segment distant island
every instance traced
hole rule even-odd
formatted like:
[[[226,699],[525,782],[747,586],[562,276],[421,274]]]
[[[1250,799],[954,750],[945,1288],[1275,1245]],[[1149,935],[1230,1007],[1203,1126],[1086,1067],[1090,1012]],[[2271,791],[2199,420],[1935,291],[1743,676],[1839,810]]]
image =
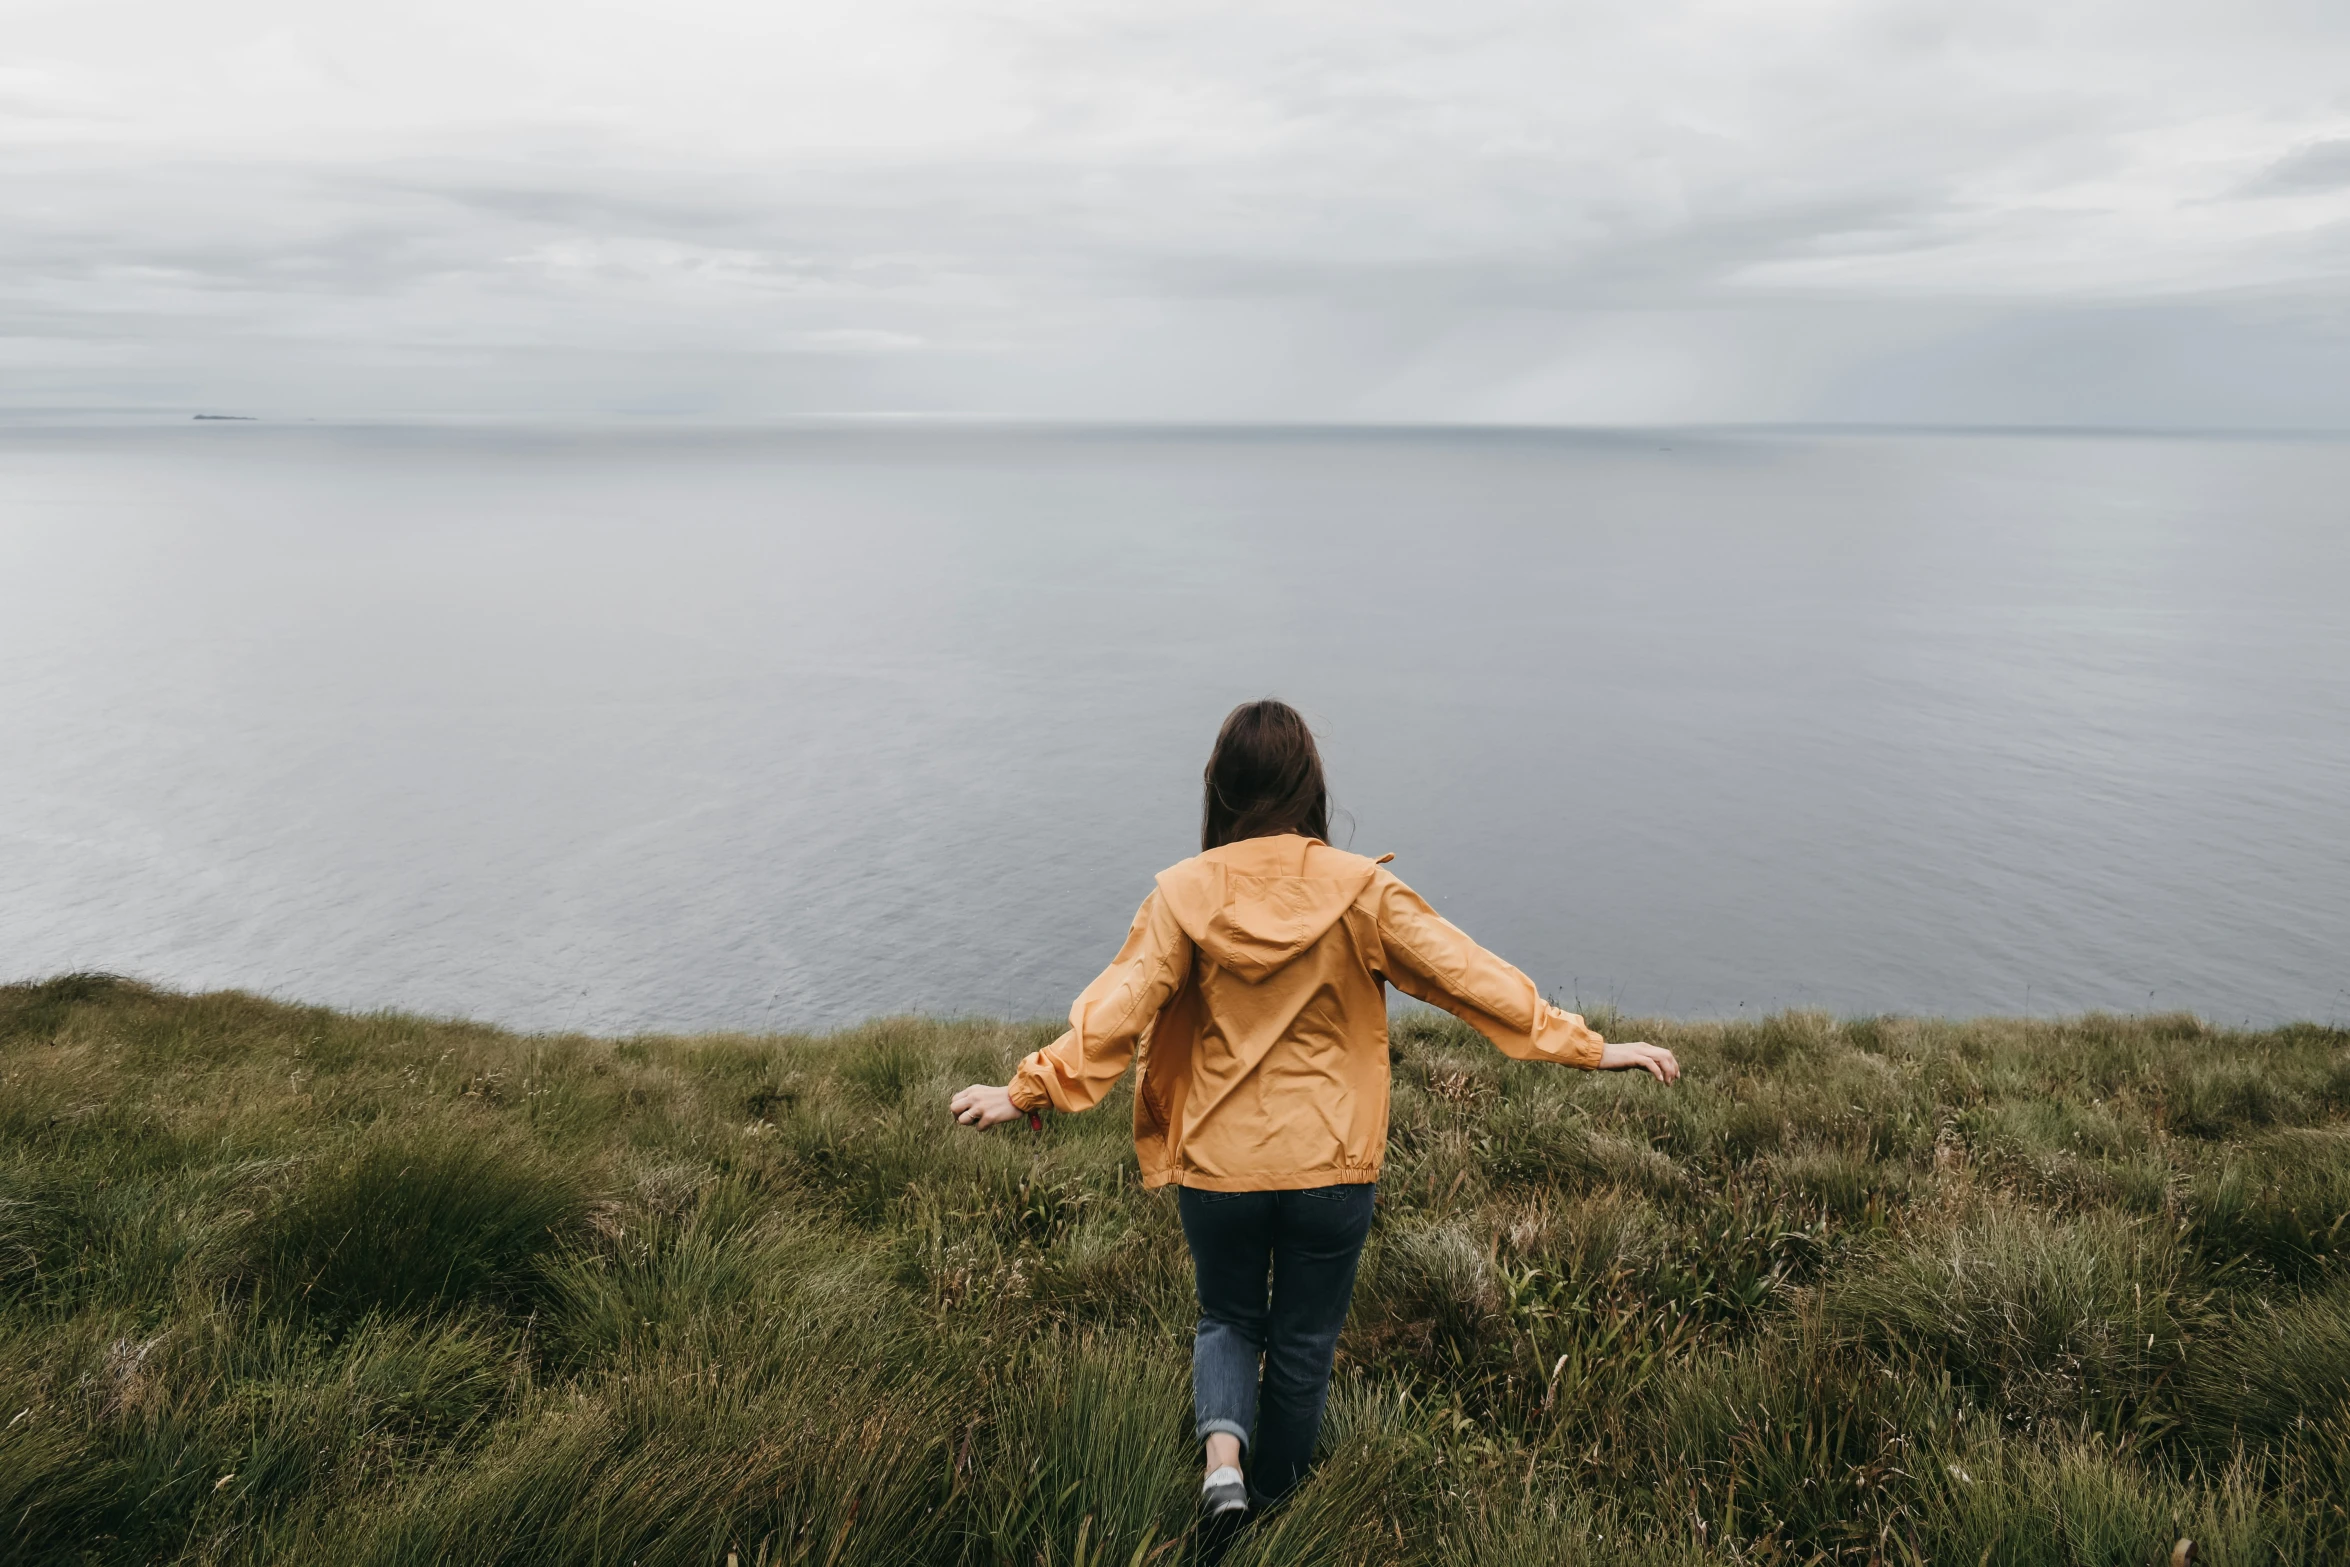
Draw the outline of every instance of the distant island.
[[[258,422],[256,416],[246,416],[199,413],[192,416],[195,421],[245,422]]]

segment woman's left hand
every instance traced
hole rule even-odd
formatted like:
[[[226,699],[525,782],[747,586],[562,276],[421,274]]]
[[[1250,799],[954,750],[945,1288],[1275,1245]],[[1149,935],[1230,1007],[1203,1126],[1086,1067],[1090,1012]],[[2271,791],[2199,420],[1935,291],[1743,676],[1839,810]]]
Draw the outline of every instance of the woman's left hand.
[[[1681,1073],[1676,1057],[1670,1049],[1640,1041],[1628,1042],[1609,1042],[1604,1045],[1599,1066],[1602,1070],[1638,1069],[1646,1071],[1659,1081],[1670,1084],[1677,1081]]]
[[[975,1084],[954,1095],[950,1101],[950,1108],[956,1120],[962,1124],[983,1129],[1017,1119],[1023,1114],[1013,1106],[1008,1088]]]

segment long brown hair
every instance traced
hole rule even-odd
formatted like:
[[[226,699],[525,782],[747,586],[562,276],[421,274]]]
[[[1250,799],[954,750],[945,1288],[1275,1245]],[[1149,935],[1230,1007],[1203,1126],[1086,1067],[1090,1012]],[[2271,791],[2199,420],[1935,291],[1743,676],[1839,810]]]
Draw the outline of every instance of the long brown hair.
[[[1204,773],[1202,852],[1245,839],[1289,832],[1328,840],[1328,795],[1316,740],[1301,714],[1287,704],[1270,698],[1240,705],[1224,720]]]

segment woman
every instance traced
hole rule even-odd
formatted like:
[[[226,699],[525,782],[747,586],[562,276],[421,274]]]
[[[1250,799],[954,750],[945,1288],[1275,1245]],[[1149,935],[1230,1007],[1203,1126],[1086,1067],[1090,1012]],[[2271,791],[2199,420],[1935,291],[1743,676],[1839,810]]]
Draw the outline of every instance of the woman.
[[[1594,1069],[1639,1068],[1670,1084],[1680,1073],[1672,1052],[1646,1043],[1607,1043],[1578,1016],[1547,1005],[1527,976],[1474,944],[1377,862],[1327,847],[1327,791],[1314,737],[1295,709],[1268,699],[1239,706],[1223,724],[1206,770],[1201,854],[1160,873],[1114,961],[1073,1004],[1068,1033],[1022,1061],[1008,1086],[971,1085],[950,1100],[960,1123],[985,1129],[1043,1109],[1078,1112],[1100,1103],[1147,1040],[1133,1129],[1145,1187],[1176,1186],[1201,1309],[1193,1353],[1197,1434],[1205,1445],[1204,1511],[1224,1527],[1294,1488],[1313,1454],[1334,1353],[1369,1224],[1389,1118],[1386,983],[1456,1014],[1510,1056]]]

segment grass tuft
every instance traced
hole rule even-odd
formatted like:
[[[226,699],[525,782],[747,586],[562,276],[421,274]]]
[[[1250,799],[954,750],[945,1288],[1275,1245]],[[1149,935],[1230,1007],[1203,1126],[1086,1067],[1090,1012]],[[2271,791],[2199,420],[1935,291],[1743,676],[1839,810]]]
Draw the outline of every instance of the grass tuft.
[[[1944,1366],[1982,1398],[2024,1423],[2085,1420],[2100,1428],[2125,1427],[2183,1355],[2187,1325],[2201,1312],[2173,1233],[2148,1222],[2106,1212],[2069,1220],[1997,1203],[1948,1228],[1920,1228],[1873,1250],[1821,1291],[1830,1319],[1912,1362]]]
[[[540,1283],[540,1260],[581,1227],[589,1196],[577,1173],[527,1147],[505,1147],[457,1127],[428,1126],[368,1140],[344,1159],[309,1173],[254,1235],[247,1274],[254,1297],[266,1309],[344,1323],[376,1311],[417,1314],[462,1303],[511,1310],[525,1303]]]
[[[2231,1151],[2196,1181],[2192,1203],[2194,1244],[2217,1269],[2238,1266],[2292,1280],[2308,1280],[2350,1259],[2350,1130],[2300,1130],[2268,1136]]]

